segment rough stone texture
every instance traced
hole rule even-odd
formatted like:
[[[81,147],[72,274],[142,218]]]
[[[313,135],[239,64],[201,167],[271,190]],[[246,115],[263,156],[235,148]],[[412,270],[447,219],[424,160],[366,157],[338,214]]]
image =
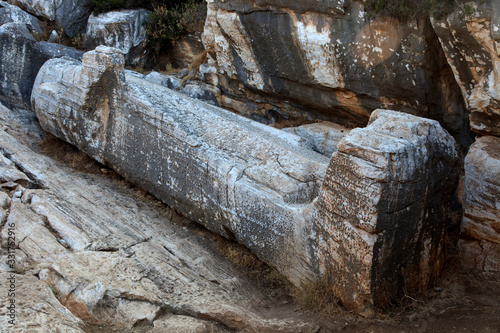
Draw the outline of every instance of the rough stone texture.
[[[78,59],[84,53],[75,49],[55,44],[43,42],[37,42],[29,32],[25,24],[19,23],[8,23],[0,26],[0,100],[7,104],[30,107],[30,100],[33,84],[40,68],[49,59],[55,57],[69,56]]]
[[[322,122],[320,123],[316,123],[283,129],[284,131],[296,134],[304,138],[310,144],[312,149],[326,156],[331,157],[333,153],[337,151],[337,146],[341,139],[345,137],[349,132],[351,130],[334,123],[328,122]]]
[[[369,127],[353,130],[338,144],[338,150],[332,157],[318,200],[318,205],[310,212],[317,231],[319,264],[332,282],[333,287],[347,308],[370,312],[370,305],[383,308],[391,301],[403,296],[403,292],[424,292],[430,281],[439,274],[445,259],[445,246],[447,210],[458,181],[458,155],[454,147],[454,139],[434,121],[386,110],[377,110],[372,114]]]
[[[133,324],[147,324],[152,328],[190,319],[166,320],[172,314],[204,319],[191,321],[210,327],[220,328],[220,332],[317,332],[319,327],[304,320],[291,318],[287,311],[275,312],[281,306],[279,302],[264,294],[246,279],[239,270],[220,254],[211,241],[215,236],[207,231],[192,227],[189,222],[177,215],[172,210],[116,177],[110,178],[103,174],[83,173],[40,154],[36,141],[27,140],[26,130],[32,126],[19,125],[18,112],[11,112],[0,105],[0,153],[3,163],[0,169],[0,208],[9,212],[8,219],[17,223],[16,273],[23,274],[18,279],[20,295],[18,311],[21,331],[57,332],[57,327],[63,327],[62,332],[80,332],[75,325],[74,314],[85,322],[112,328],[116,331],[128,332]],[[60,245],[65,244],[59,252],[52,252],[54,243],[38,236],[49,235]],[[31,239],[37,241],[38,251],[30,245]],[[5,242],[5,225],[2,224],[2,241]],[[3,324],[5,307],[0,307]],[[61,305],[49,294],[51,289]],[[293,313],[305,319],[304,312]],[[29,227],[32,233],[23,239]],[[38,128],[36,132],[41,135],[43,131]],[[42,281],[31,276],[38,275]],[[1,264],[6,263],[2,255]],[[112,174],[110,170],[101,169]]]
[[[369,127],[352,131],[342,140],[327,169],[328,159],[308,148],[303,138],[254,122],[226,111],[192,99],[123,72],[123,55],[116,49],[101,47],[83,56],[83,64],[67,59],[52,59],[39,71],[32,96],[33,107],[44,129],[77,146],[99,161],[114,168],[128,179],[139,184],[172,207],[223,236],[236,239],[279,270],[297,286],[305,279],[317,279],[323,274],[331,275],[332,286],[346,306],[359,312],[370,312],[371,306],[382,307],[406,290],[422,290],[440,270],[444,256],[444,235],[446,228],[446,211],[458,178],[456,150],[453,139],[434,121],[386,110],[375,112]]]
[[[173,315],[168,317],[156,320],[154,324],[154,329],[149,332],[154,333],[173,332],[184,333],[220,333],[225,332],[211,323],[203,320],[197,319],[190,317],[177,315]]]
[[[469,2],[476,12],[471,15],[465,15],[461,9],[456,10],[441,20],[432,19],[432,24],[438,36],[444,51],[470,111],[470,123],[473,131],[482,134],[500,136],[500,2],[492,0],[477,2]]]
[[[151,82],[168,88],[174,90],[180,90],[181,88],[181,79],[178,78],[172,75],[168,75],[159,73],[154,71],[146,75],[145,79]]]
[[[308,204],[317,196],[328,162],[327,158],[308,149],[301,138],[257,123],[132,76],[123,74],[123,56],[115,49],[100,47],[93,52],[85,53],[82,63],[63,59],[54,59],[39,72],[32,97],[34,109],[44,129],[77,146],[102,163],[111,166],[132,181],[138,183],[170,206],[174,207],[190,218],[227,237],[233,237],[251,249],[266,261],[272,263],[298,285],[302,276],[310,275],[311,266],[304,235],[305,227],[299,208]],[[150,153],[157,149],[163,153]]]
[[[11,5],[4,1],[0,1],[0,26],[6,23],[14,22],[27,24],[26,25],[30,31],[35,32],[42,35],[42,30],[40,26],[37,18],[25,12],[16,6]]]
[[[64,29],[65,34],[70,37],[74,37],[81,33],[85,32],[87,21],[92,9],[90,0],[10,0],[7,2],[19,5],[24,8],[30,13],[37,16],[42,17],[55,22]]]
[[[199,84],[188,84],[182,89],[182,93],[186,94],[192,98],[198,99],[203,101],[212,105],[218,106],[218,103],[216,94],[212,91],[214,89],[209,89],[209,88]]]
[[[0,300],[0,322],[2,329],[6,332],[37,332],[35,333],[52,332],[82,333],[84,332],[79,326],[83,322],[65,308],[56,298],[49,287],[34,276],[26,275],[22,275],[0,270],[0,285],[3,294]],[[13,275],[15,279],[16,291],[15,299],[16,311],[15,326],[9,323],[9,312],[7,308],[10,304],[7,294],[9,280]],[[6,257],[1,257],[3,263]]]
[[[372,17],[366,13],[362,1],[255,1],[251,0],[229,1],[209,0],[207,18],[203,38],[204,44],[211,58],[210,63],[217,67],[217,85],[224,91],[241,99],[241,84],[250,91],[248,99],[267,99],[294,116],[325,119],[340,123],[349,120],[355,124],[366,124],[371,112],[379,107],[402,111],[437,120],[458,139],[465,144],[471,144],[467,128],[468,114],[457,86],[430,23],[426,19],[401,21],[385,17]]]
[[[180,36],[177,40],[172,41],[167,51],[167,55],[169,60],[173,67],[186,68],[201,54],[205,51],[200,34],[196,34],[191,34]]]
[[[91,15],[89,18],[85,38],[85,49],[93,49],[100,45],[103,45],[119,49],[124,53],[125,57],[126,63],[132,65],[137,65],[145,61],[142,58],[145,54],[146,31],[143,24],[147,19],[151,12],[145,9],[139,9],[135,10],[123,10],[104,13],[97,16]]]
[[[463,242],[462,248],[468,255],[465,261],[476,261],[475,268],[486,271],[500,271],[500,145],[500,138],[488,136],[478,139],[471,147],[465,159],[465,172],[463,192],[463,204],[464,214],[462,224],[462,232],[467,238]],[[474,244],[469,243],[474,240]]]
[[[500,272],[500,244],[491,242],[484,240],[476,240],[464,238],[459,240],[458,245],[459,254],[461,259],[460,263],[463,268],[476,272],[480,272],[488,274],[490,273],[497,274]]]

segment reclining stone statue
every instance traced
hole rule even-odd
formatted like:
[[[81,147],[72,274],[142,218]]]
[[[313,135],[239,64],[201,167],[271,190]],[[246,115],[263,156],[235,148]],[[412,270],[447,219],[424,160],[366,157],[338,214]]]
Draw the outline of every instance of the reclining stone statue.
[[[118,50],[102,46],[85,54],[82,62],[66,58],[49,60],[39,72],[32,92],[32,106],[45,130],[76,146],[100,162],[114,169],[128,180],[139,185],[187,217],[226,237],[245,245],[264,261],[275,267],[297,286],[323,278],[347,308],[368,316],[375,308],[383,308],[406,293],[426,290],[430,280],[438,275],[445,259],[446,245],[447,210],[457,184],[458,174],[458,156],[453,138],[435,121],[389,110],[374,110],[367,127],[352,130],[338,145],[338,150],[330,159],[312,150],[300,137],[250,120],[225,110],[193,99],[125,72],[123,55]]]

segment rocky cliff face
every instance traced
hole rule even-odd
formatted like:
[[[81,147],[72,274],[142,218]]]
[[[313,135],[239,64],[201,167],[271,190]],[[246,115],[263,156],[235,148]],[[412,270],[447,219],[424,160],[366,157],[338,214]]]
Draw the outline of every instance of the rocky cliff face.
[[[466,127],[468,114],[463,104],[458,87],[455,83],[431,25],[427,19],[412,19],[405,21],[384,17],[371,18],[360,1],[332,1],[327,3],[314,1],[227,1],[210,0],[204,35],[204,43],[211,56],[211,64],[218,69],[212,80],[228,93],[237,95],[237,82],[241,82],[251,93],[275,96],[291,109],[304,116],[308,114],[344,122],[348,119],[357,124],[366,124],[371,112],[379,106],[437,119],[461,141],[470,143]]]
[[[128,10],[114,11],[96,16],[92,15],[89,18],[85,35],[85,48],[90,50],[95,48],[100,45],[114,47],[121,50],[125,55],[125,60],[128,65],[139,65],[141,61],[146,52],[145,48],[146,38],[146,31],[143,25],[151,11],[142,9],[136,10]]]
[[[434,29],[438,35],[442,46],[457,82],[459,85],[470,112],[471,129],[479,134],[500,136],[500,2],[492,0],[479,2],[478,4],[473,3],[475,13],[466,16],[463,12],[458,10],[440,20],[432,19]]]

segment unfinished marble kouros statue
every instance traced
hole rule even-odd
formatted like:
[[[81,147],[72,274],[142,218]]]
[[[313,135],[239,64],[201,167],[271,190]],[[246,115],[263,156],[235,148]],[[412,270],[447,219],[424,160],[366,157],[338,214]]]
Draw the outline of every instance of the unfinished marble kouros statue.
[[[248,247],[263,260],[275,267],[296,285],[327,277],[329,285],[347,308],[368,315],[376,308],[383,308],[406,292],[425,290],[430,280],[440,272],[445,254],[446,213],[458,179],[458,156],[453,138],[435,121],[387,110],[374,110],[367,127],[352,130],[338,145],[338,150],[330,159],[312,150],[303,138],[255,122],[214,106],[206,104],[124,72],[124,57],[117,49],[99,47],[83,56],[83,63],[69,59],[50,59],[39,72],[33,89],[32,105],[44,129],[80,148],[100,162],[113,168],[129,180],[138,184],[189,218],[226,237],[234,239]]]

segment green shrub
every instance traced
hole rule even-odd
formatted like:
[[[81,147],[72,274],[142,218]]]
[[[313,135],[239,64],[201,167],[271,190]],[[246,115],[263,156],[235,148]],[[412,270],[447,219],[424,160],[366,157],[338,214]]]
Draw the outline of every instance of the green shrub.
[[[177,8],[169,9],[165,5],[160,5],[154,9],[153,13],[149,16],[149,20],[145,25],[146,31],[148,38],[148,43],[149,47],[161,47],[164,42],[173,39],[182,33],[183,29],[181,23],[181,13]]]
[[[145,8],[153,11],[147,22],[144,23],[148,37],[148,46],[151,48],[160,48],[164,46],[167,41],[174,39],[184,33],[190,33],[203,30],[206,14],[206,5],[204,0],[155,0],[151,1],[139,0],[91,0],[93,7],[94,15],[119,9]]]
[[[206,16],[206,7],[205,3],[199,0],[191,0],[181,5],[177,5],[172,8],[162,5],[155,7],[153,12],[145,24],[148,40],[149,47],[154,48],[160,48],[164,46],[167,41],[175,39],[184,33],[188,33],[202,30],[203,28]]]

